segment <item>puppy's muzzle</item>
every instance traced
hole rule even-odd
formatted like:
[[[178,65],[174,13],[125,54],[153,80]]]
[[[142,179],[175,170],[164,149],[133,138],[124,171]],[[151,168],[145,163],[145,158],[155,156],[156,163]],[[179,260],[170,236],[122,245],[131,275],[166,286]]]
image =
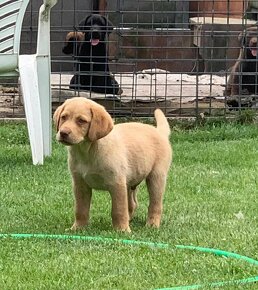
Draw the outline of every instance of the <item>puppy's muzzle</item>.
[[[100,34],[98,30],[93,30],[91,34],[92,39],[100,39]]]
[[[251,52],[254,57],[257,57],[257,51],[258,47],[257,46],[257,37],[252,37],[250,41],[249,42],[249,48]]]
[[[64,128],[60,129],[60,130],[57,137],[58,141],[65,144],[70,144],[71,142],[70,143],[70,138],[71,130],[68,128]]]

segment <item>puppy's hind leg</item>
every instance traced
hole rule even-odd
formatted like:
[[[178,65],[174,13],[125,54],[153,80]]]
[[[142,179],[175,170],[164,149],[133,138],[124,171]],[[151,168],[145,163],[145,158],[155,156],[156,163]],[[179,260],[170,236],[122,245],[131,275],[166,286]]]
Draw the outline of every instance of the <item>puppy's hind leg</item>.
[[[148,212],[147,223],[146,221],[147,226],[150,226],[158,228],[160,225],[163,206],[163,195],[165,190],[166,180],[166,174],[163,173],[165,172],[153,172],[147,177],[146,182],[149,194],[149,203]]]
[[[136,187],[134,188],[129,188],[128,191],[128,206],[129,216],[129,220],[131,221],[133,217],[135,211],[138,206],[138,203],[136,193],[137,190]]]

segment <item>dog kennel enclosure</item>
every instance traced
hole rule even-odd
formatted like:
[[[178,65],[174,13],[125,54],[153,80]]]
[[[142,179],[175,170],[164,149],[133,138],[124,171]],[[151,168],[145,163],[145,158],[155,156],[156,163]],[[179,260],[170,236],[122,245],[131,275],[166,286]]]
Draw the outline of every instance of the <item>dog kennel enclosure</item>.
[[[118,0],[111,1],[94,0],[90,1],[78,0],[73,1],[59,0],[51,13],[51,62],[52,104],[54,108],[68,98],[78,95],[92,99],[104,105],[114,117],[125,116],[131,117],[153,116],[154,109],[159,107],[170,117],[226,116],[247,108],[255,111],[257,107],[256,91],[251,93],[240,90],[238,95],[229,95],[226,90],[232,69],[239,57],[243,44],[243,40],[239,38],[240,33],[244,34],[247,28],[257,26],[258,2],[243,0],[193,1],[137,0],[132,1]],[[69,88],[70,81],[73,75],[78,73],[77,59],[72,55],[65,55],[62,51],[67,33],[79,31],[78,25],[86,17],[93,13],[103,15],[112,23],[113,29],[106,39],[108,62],[110,72],[117,82],[122,90],[122,94],[101,94],[90,91]],[[18,79],[0,78],[0,118],[15,118],[24,117],[24,113]],[[41,0],[31,0],[26,11],[22,31],[21,44],[21,53],[31,53],[35,52],[38,13]],[[240,70],[233,73],[239,75],[257,74],[257,70],[250,72]],[[256,63],[256,57],[249,62]],[[246,57],[243,52],[242,58]]]

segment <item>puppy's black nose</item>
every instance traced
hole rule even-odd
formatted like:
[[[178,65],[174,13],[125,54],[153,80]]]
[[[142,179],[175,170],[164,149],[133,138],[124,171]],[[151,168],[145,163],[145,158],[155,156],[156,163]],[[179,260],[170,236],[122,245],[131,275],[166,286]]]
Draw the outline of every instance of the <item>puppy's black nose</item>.
[[[68,137],[71,132],[69,129],[64,129],[60,131],[60,135],[61,139],[65,140],[65,139],[69,138]]]
[[[92,38],[95,39],[99,39],[100,37],[100,35],[99,31],[97,31],[93,30],[92,33]]]

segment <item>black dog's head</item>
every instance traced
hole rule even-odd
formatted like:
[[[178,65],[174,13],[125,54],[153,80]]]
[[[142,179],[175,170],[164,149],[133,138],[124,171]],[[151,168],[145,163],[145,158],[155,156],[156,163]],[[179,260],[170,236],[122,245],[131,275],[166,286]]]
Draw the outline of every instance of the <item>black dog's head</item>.
[[[66,37],[65,44],[62,50],[64,54],[69,54],[78,55],[79,49],[81,44],[84,40],[84,33],[82,32],[69,32]]]
[[[243,48],[247,50],[246,52],[246,56],[243,57],[253,58],[256,58],[257,56],[258,42],[257,44],[258,34],[258,27],[256,26],[252,27],[250,27],[240,33],[238,39],[241,44]]]
[[[92,46],[97,46],[100,42],[105,41],[106,36],[113,31],[113,26],[111,22],[104,16],[97,14],[92,14],[88,16],[84,19],[84,20],[80,22],[78,29],[80,31],[84,33],[85,37],[85,41],[89,41],[90,42]]]

